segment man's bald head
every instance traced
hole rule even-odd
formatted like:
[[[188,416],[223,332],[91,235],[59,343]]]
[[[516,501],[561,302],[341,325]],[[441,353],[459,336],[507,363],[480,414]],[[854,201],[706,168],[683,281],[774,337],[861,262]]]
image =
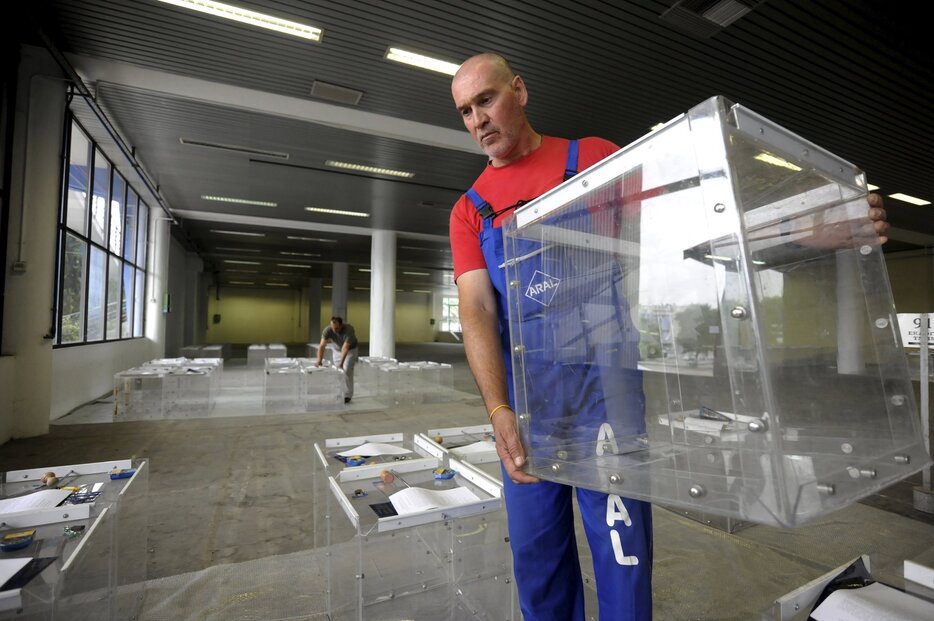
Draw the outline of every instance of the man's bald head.
[[[498,54],[491,52],[485,52],[472,56],[463,62],[453,77],[453,81],[457,81],[459,77],[478,70],[487,71],[499,81],[506,83],[510,82],[515,76],[513,69],[505,58]]]

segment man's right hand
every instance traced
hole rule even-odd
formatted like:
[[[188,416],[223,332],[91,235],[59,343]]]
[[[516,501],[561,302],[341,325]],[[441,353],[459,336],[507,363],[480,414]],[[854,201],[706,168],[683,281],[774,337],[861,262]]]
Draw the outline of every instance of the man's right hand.
[[[507,476],[515,483],[519,484],[540,482],[538,478],[528,474],[522,470],[526,463],[526,454],[518,433],[515,414],[511,408],[500,408],[494,415],[492,420],[496,442],[496,449],[505,469]]]

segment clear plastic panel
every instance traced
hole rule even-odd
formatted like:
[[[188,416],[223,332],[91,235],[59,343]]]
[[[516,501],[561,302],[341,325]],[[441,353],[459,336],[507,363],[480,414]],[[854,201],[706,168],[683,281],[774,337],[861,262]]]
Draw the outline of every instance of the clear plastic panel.
[[[131,478],[122,481],[126,482],[118,493],[115,506],[114,545],[114,584],[113,601],[114,619],[137,619],[142,606],[147,573],[149,518],[148,491],[149,460],[134,460],[133,465],[135,472]]]
[[[113,618],[113,588],[112,573],[114,562],[114,534],[116,515],[112,507],[105,507],[92,522],[85,533],[75,540],[67,543],[62,557],[64,561],[59,571],[54,607],[53,619],[67,619],[77,621],[96,621]]]
[[[399,363],[396,359],[385,357],[360,357],[355,368],[355,395],[358,397],[375,397],[379,395],[379,381],[380,377],[379,372],[380,368],[386,366],[395,366]]]
[[[304,411],[303,394],[303,384],[304,374],[302,368],[298,365],[289,367],[267,367],[264,377],[263,403],[265,412],[270,413],[295,413]]]
[[[324,367],[304,366],[304,397],[305,411],[327,410],[337,408],[343,404],[345,375],[339,370],[332,367]]]
[[[541,477],[704,512],[775,525],[795,525],[849,504],[921,469],[929,460],[923,448],[908,372],[899,342],[891,293],[878,240],[868,220],[864,175],[850,164],[748,110],[715,97],[522,208],[504,226],[505,261],[516,403],[522,437],[531,459],[530,471]]]

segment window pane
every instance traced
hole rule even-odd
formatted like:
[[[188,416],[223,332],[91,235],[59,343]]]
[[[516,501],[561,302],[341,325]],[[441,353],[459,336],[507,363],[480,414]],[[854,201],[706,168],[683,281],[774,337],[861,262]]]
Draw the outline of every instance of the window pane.
[[[67,226],[83,236],[87,236],[87,199],[89,176],[90,152],[88,140],[77,124],[72,123],[71,134],[71,143],[68,163],[66,221]]]
[[[87,243],[71,234],[66,234],[62,271],[63,276],[60,333],[60,343],[71,343],[83,341],[84,336],[84,312],[86,285],[85,279],[86,275]]]
[[[99,244],[106,245],[107,241],[105,236],[108,230],[107,226],[108,204],[108,193],[110,181],[110,165],[99,150],[95,149],[93,193],[91,208],[91,240]]]
[[[120,331],[121,303],[121,277],[122,261],[117,257],[110,255],[107,284],[107,309],[106,338],[109,340],[119,338]]]
[[[144,289],[145,281],[145,272],[142,270],[136,270],[136,276],[134,302],[133,308],[134,308],[133,337],[139,337],[143,336],[143,302],[145,293]]]
[[[459,320],[459,300],[455,297],[443,298],[442,305],[442,313],[441,330],[459,332],[461,328]]]
[[[114,170],[111,189],[110,214],[110,222],[109,247],[111,252],[120,255],[122,254],[123,246],[124,201],[125,187],[125,183],[122,176]]]
[[[136,193],[128,186],[125,210],[126,212],[126,222],[124,230],[124,241],[123,256],[127,261],[135,263],[136,249],[136,229],[137,207],[138,199]]]
[[[138,226],[139,230],[136,254],[136,264],[144,269],[148,266],[146,262],[147,258],[146,250],[147,246],[149,216],[148,215],[148,209],[145,203],[140,200],[138,210]]]
[[[122,290],[121,305],[122,312],[120,333],[122,338],[131,338],[133,324],[134,280],[135,270],[132,265],[124,264],[123,269],[123,286]]]
[[[91,258],[88,281],[88,304],[87,341],[97,341],[103,339],[104,319],[104,304],[106,288],[106,255],[101,249],[91,246]]]

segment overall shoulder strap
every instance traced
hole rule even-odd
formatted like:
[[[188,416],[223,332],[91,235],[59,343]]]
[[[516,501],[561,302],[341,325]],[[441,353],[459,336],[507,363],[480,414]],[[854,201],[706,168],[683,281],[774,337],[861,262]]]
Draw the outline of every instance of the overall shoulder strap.
[[[478,192],[472,187],[467,190],[465,194],[470,202],[474,205],[480,216],[484,219],[494,216],[494,212],[492,206],[480,196]]]
[[[574,139],[569,141],[565,170],[563,180],[566,181],[574,176],[578,173],[578,155],[579,147],[578,140]]]

